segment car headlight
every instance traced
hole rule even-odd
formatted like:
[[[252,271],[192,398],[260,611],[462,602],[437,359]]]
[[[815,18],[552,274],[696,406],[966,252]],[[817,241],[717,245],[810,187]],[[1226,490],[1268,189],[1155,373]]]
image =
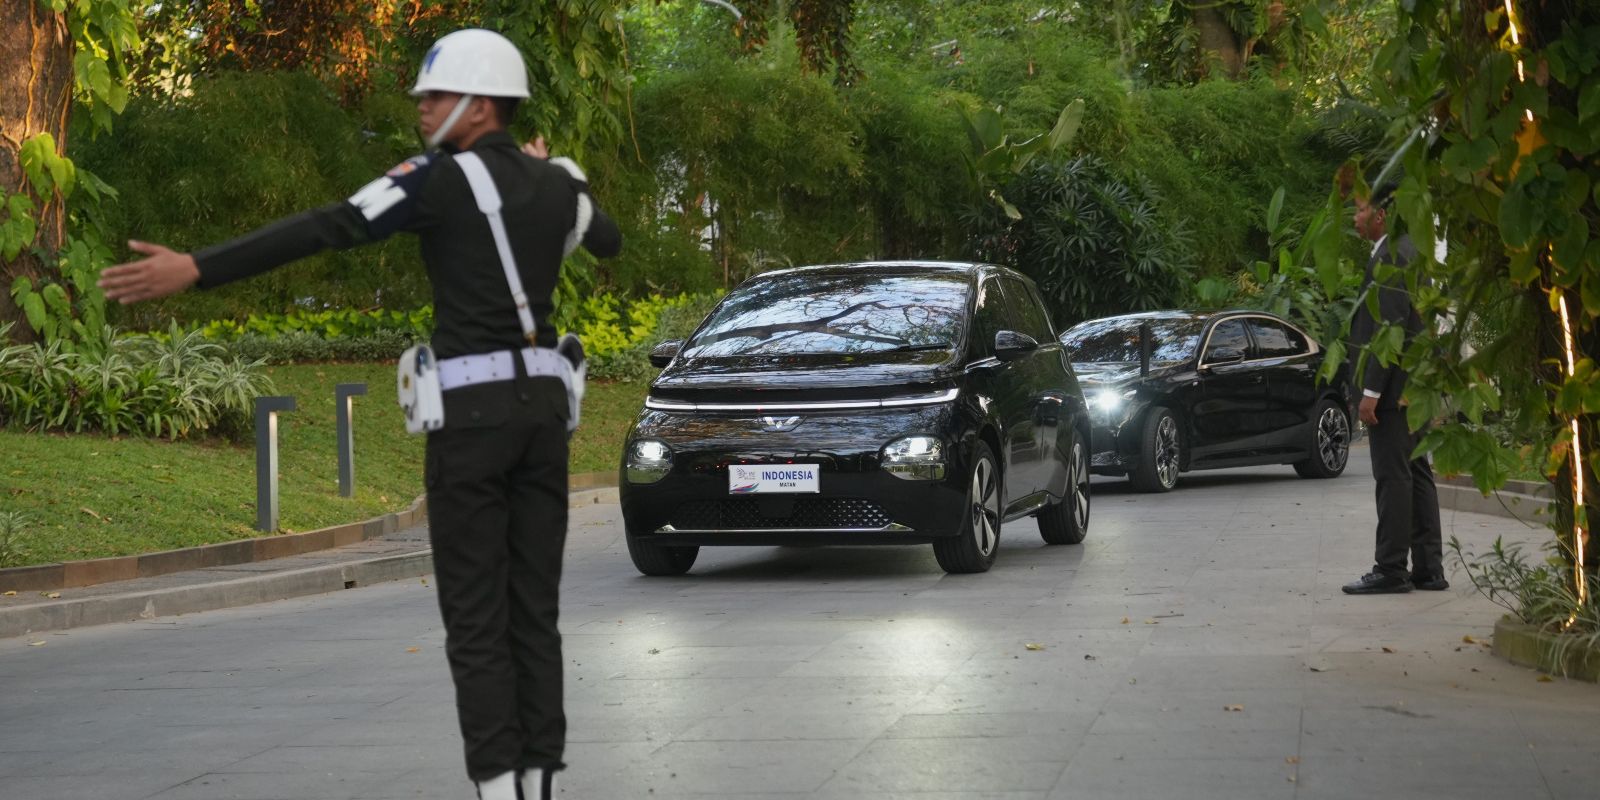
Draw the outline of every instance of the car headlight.
[[[635,440],[629,447],[626,462],[626,476],[629,483],[644,484],[657,482],[667,475],[672,465],[672,449],[664,442],[652,439]]]
[[[934,436],[917,435],[894,440],[882,449],[882,464],[884,470],[897,477],[908,480],[939,480],[944,478],[946,471],[943,442]]]
[[[1136,389],[1124,389],[1106,388],[1098,391],[1091,396],[1090,401],[1091,408],[1102,416],[1109,417],[1121,410],[1127,401],[1137,393]]]

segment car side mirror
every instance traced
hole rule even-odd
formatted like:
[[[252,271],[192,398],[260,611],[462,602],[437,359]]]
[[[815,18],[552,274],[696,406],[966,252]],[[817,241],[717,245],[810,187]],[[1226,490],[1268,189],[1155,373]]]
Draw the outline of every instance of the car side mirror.
[[[674,339],[662,342],[653,348],[648,355],[648,360],[651,365],[657,368],[664,368],[675,358],[682,346],[683,341]]]
[[[1209,367],[1223,366],[1243,362],[1245,355],[1242,349],[1231,347],[1218,347],[1209,351],[1204,361],[1204,366]]]
[[[1023,333],[1007,330],[1002,330],[996,333],[994,343],[994,351],[996,358],[1002,361],[1008,361],[1020,358],[1038,349],[1040,344],[1032,337]]]

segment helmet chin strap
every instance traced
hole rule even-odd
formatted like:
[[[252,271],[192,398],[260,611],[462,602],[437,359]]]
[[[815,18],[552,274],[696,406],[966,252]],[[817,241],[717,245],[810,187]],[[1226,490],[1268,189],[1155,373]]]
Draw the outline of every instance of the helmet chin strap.
[[[463,94],[460,98],[454,108],[427,142],[430,148],[438,147],[445,139],[453,127],[464,113],[475,96]]]

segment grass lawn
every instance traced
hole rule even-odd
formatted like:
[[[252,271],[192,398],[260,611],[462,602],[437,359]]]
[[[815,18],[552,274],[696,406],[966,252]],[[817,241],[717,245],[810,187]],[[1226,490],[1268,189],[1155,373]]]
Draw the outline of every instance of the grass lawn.
[[[31,434],[0,429],[0,511],[21,511],[29,520],[22,534],[23,560],[6,566],[143,553],[256,536],[254,444],[236,445],[218,441],[179,442],[94,435]],[[280,394],[295,396],[299,410],[279,415],[280,524],[284,532],[297,532],[369,518],[406,507],[422,490],[423,438],[406,435],[394,397],[394,372],[391,364],[292,365],[268,369]],[[570,467],[573,472],[616,471],[623,435],[642,405],[646,383],[589,383],[582,425],[574,440]],[[346,382],[367,382],[370,394],[356,398],[354,407],[356,496],[348,499],[338,496],[334,385]]]

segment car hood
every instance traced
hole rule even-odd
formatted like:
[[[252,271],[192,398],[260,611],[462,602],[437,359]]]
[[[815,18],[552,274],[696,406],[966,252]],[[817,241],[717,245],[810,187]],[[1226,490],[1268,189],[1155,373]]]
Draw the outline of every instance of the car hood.
[[[676,359],[652,384],[653,390],[670,395],[716,391],[831,391],[854,390],[863,394],[902,391],[909,385],[935,385],[947,383],[959,372],[960,361],[950,350],[871,354],[820,354]]]

